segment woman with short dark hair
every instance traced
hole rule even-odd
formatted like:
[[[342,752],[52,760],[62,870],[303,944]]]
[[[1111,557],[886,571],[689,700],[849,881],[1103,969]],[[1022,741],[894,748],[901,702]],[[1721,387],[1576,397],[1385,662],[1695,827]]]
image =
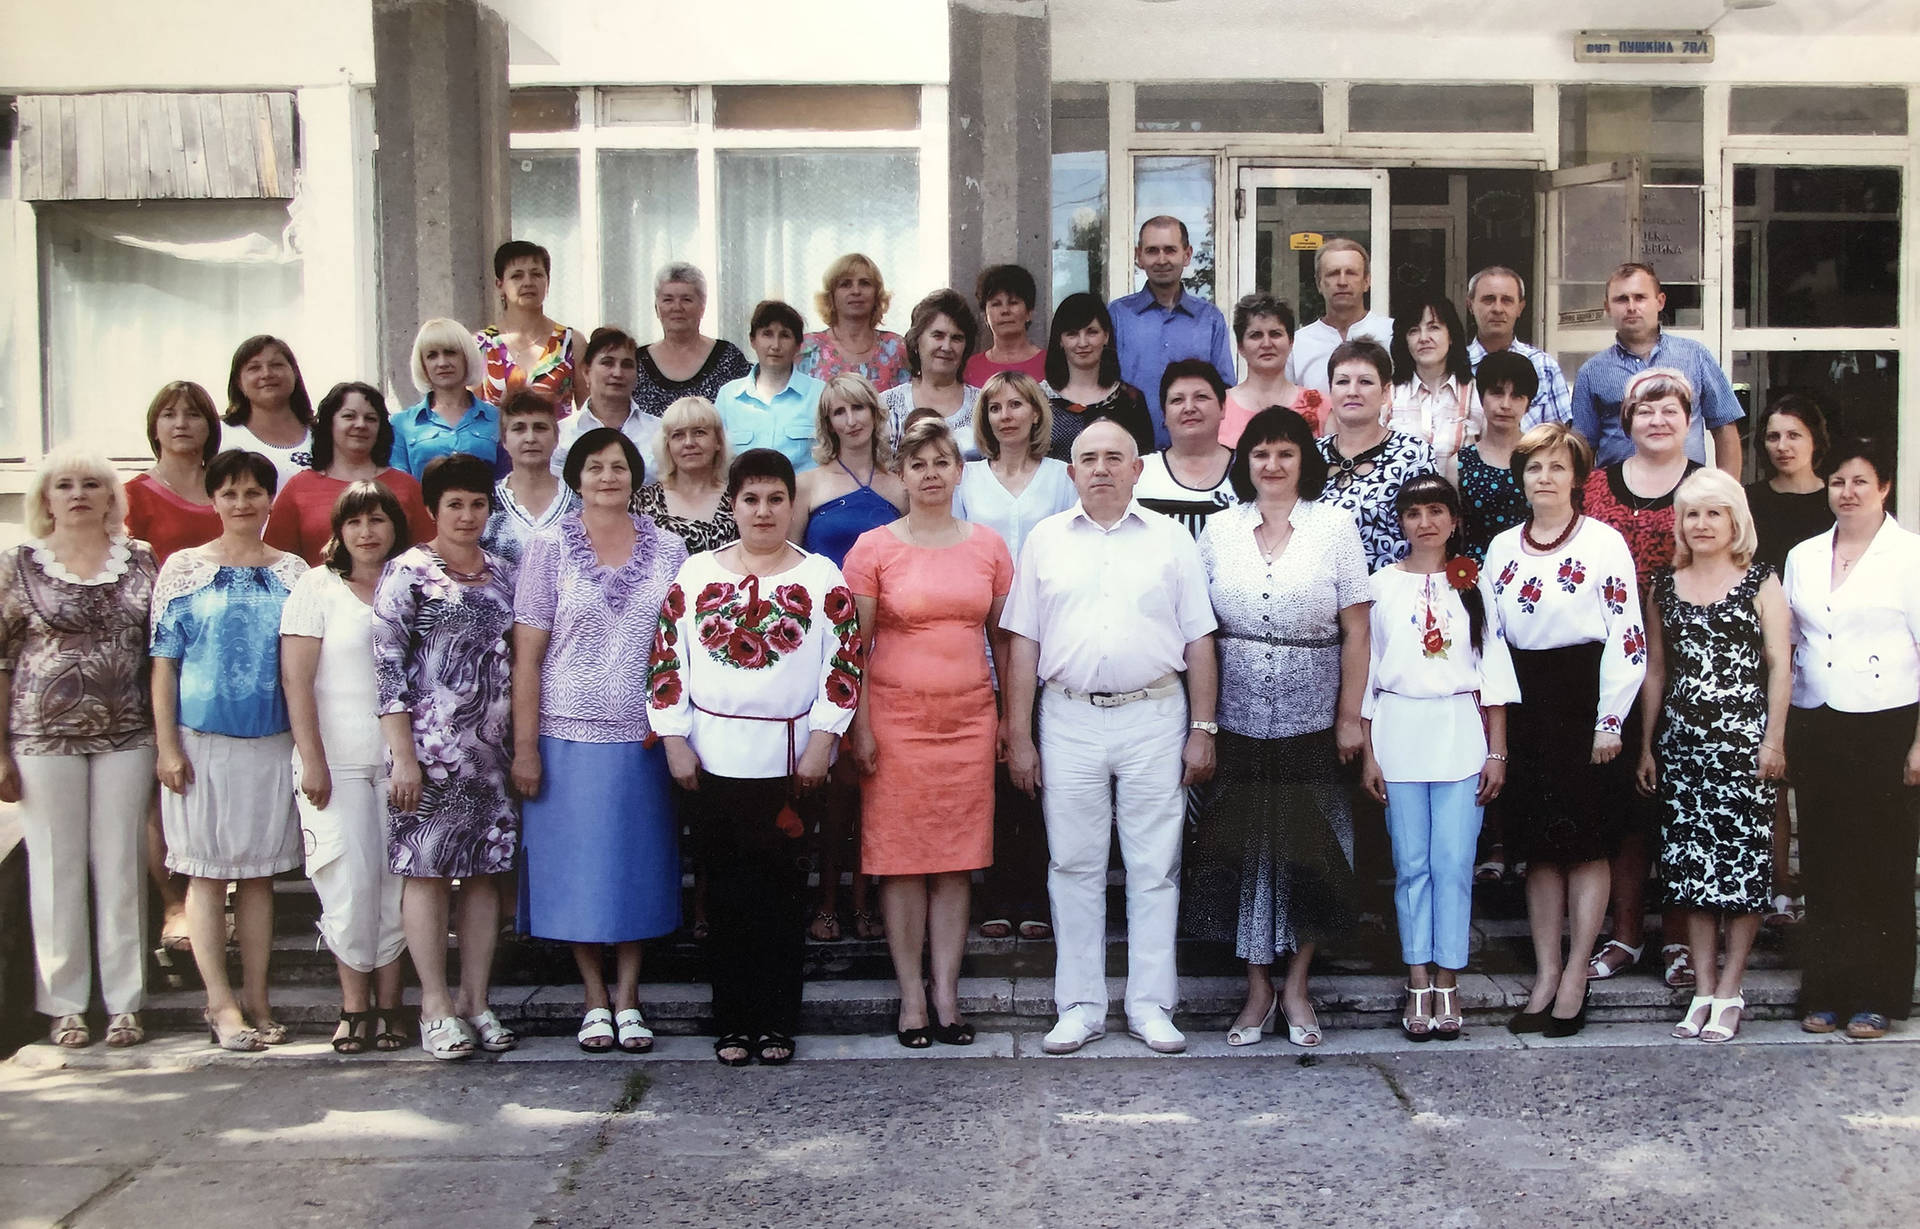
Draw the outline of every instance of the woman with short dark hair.
[[[259,334],[242,342],[235,352],[230,367],[221,441],[223,448],[250,451],[268,458],[274,465],[280,487],[310,464],[314,409],[298,365],[287,342],[272,336]]]
[[[522,926],[535,937],[569,943],[582,978],[587,1008],[575,1041],[587,1053],[646,1052],[654,1043],[637,1001],[643,941],[670,933],[680,924],[680,880],[676,822],[665,756],[647,724],[646,674],[657,614],[687,551],[679,538],[629,510],[635,488],[646,476],[640,453],[621,432],[601,427],[582,436],[569,454],[564,478],[583,501],[582,508],[530,542],[522,560],[515,600],[513,785],[523,802]],[[616,982],[610,995],[602,962],[608,947],[615,949]]]
[[[992,375],[1005,371],[1021,372],[1037,382],[1045,379],[1045,349],[1032,342],[1029,333],[1037,303],[1038,288],[1032,274],[1017,264],[999,264],[985,268],[978,277],[976,301],[987,328],[990,345],[972,356],[963,371],[966,384],[981,388]]]
[[[468,454],[452,454],[429,463],[422,486],[435,523],[434,536],[390,561],[375,594],[373,639],[379,709],[389,760],[388,867],[406,879],[401,903],[408,947],[421,987],[421,1044],[436,1059],[468,1058],[477,1045],[490,1051],[510,1050],[518,1041],[487,1004],[504,877],[517,866],[519,811],[508,790],[511,749],[510,633],[515,583],[510,566],[478,545],[489,518],[494,483],[491,464]],[[461,880],[457,922],[461,974],[458,998],[448,989],[446,946],[453,880]]]
[[[962,440],[963,459],[978,459],[972,445],[972,424],[979,388],[962,380],[962,373],[977,345],[978,323],[970,307],[958,292],[946,288],[929,294],[914,306],[905,340],[911,380],[881,392],[881,405],[886,412],[892,439],[900,439],[910,418],[937,412],[956,440]]]
[[[1836,445],[1829,457],[1828,493],[1837,519],[1833,530],[1795,546],[1788,554],[1784,585],[1792,615],[1795,672],[1786,751],[1801,812],[1800,867],[1807,904],[1800,999],[1803,1030],[1824,1034],[1842,1026],[1853,1039],[1879,1038],[1910,1012],[1915,972],[1913,889],[1920,757],[1920,537],[1900,527],[1888,510],[1895,470],[1891,451],[1876,442],[1853,440]]]
[[[419,483],[406,471],[389,465],[395,437],[383,395],[375,388],[362,382],[343,382],[330,389],[317,408],[311,466],[288,480],[278,493],[263,537],[270,546],[299,555],[311,567],[320,565],[333,540],[331,519],[334,506],[351,483],[374,480],[395,493],[405,511],[410,540],[423,541],[432,536],[432,519],[421,497]]]
[[[1299,412],[1318,436],[1325,419],[1325,397],[1316,389],[1296,385],[1287,378],[1286,370],[1292,351],[1297,318],[1289,305],[1269,294],[1260,291],[1243,297],[1234,307],[1232,325],[1239,353],[1246,366],[1246,378],[1226,392],[1219,442],[1229,447],[1235,446],[1248,420],[1262,410],[1277,405]]]
[[[804,829],[794,804],[824,783],[837,739],[848,727],[858,704],[862,669],[860,629],[852,595],[834,563],[790,544],[795,489],[791,463],[774,449],[751,449],[736,459],[728,481],[742,535],[739,542],[691,557],[681,567],[662,605],[648,668],[651,729],[663,738],[671,776],[685,789],[708,880],[716,1059],[728,1066],[785,1064],[794,1056],[802,987],[804,874],[796,859]]]
[[[1274,406],[1249,420],[1230,467],[1230,481],[1241,502],[1210,515],[1198,541],[1219,626],[1220,686],[1215,784],[1189,865],[1186,898],[1189,928],[1197,937],[1232,943],[1247,972],[1247,999],[1226,1039],[1231,1046],[1256,1044],[1282,1015],[1293,1045],[1318,1046],[1323,1038],[1308,993],[1308,973],[1317,945],[1344,932],[1354,920],[1353,817],[1340,767],[1363,752],[1361,710],[1369,653],[1367,560],[1351,516],[1319,499],[1328,472],[1306,420],[1293,410]],[[1283,987],[1273,984],[1272,965],[1292,953]]]
[[[1116,422],[1133,436],[1140,456],[1150,455],[1158,446],[1142,391],[1122,380],[1113,324],[1107,305],[1094,294],[1080,292],[1069,296],[1056,306],[1050,326],[1046,362],[1046,386],[1053,418],[1053,434],[1048,456],[1070,463],[1073,441],[1087,424],[1103,418]]]
[[[1408,549],[1393,503],[1402,483],[1422,473],[1435,472],[1433,450],[1422,436],[1391,428],[1386,421],[1391,394],[1392,365],[1387,351],[1371,340],[1359,339],[1339,344],[1328,359],[1329,401],[1328,433],[1318,439],[1317,450],[1328,466],[1328,483],[1320,499],[1347,510],[1356,520],[1372,571],[1398,561]]]
[[[270,1017],[267,970],[272,946],[273,876],[299,865],[301,842],[293,810],[292,741],[279,665],[279,630],[285,601],[308,565],[260,540],[277,480],[274,462],[259,454],[235,449],[221,452],[207,467],[206,484],[224,528],[214,542],[173,554],[155,581],[151,644],[153,697],[162,813],[170,869],[189,877],[187,911],[194,956],[207,991],[206,1017],[213,1043],[230,1050],[251,1051],[288,1040],[288,1030]],[[243,974],[242,990],[236,998],[227,975],[226,884],[237,880],[234,913]]]
[[[372,603],[384,566],[409,545],[405,512],[393,490],[376,482],[351,483],[335,502],[323,565],[310,568],[293,587],[281,616],[281,667],[294,743],[293,762],[307,873],[321,902],[320,934],[336,961],[343,1005],[331,1046],[342,1055],[397,1049],[406,1042],[400,1012],[405,938],[401,914],[402,880],[387,867],[385,773],[380,736],[372,643]]]
[[[476,390],[483,401],[501,406],[509,395],[527,388],[543,394],[566,414],[584,399],[586,391],[575,375],[586,360],[581,357],[581,340],[575,331],[550,319],[544,312],[551,276],[551,258],[546,248],[526,240],[509,240],[495,249],[493,270],[500,314],[496,323],[480,330],[475,339],[485,360]]]

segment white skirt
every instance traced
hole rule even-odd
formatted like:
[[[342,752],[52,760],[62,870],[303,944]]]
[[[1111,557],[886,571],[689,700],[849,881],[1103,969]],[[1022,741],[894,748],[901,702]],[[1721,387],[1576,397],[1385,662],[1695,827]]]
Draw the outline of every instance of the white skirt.
[[[259,738],[235,738],[180,728],[181,745],[192,767],[193,779],[183,796],[161,787],[161,814],[167,845],[167,866],[171,871],[192,877],[220,880],[262,878],[295,868],[301,864],[301,837],[294,811],[291,732]]]

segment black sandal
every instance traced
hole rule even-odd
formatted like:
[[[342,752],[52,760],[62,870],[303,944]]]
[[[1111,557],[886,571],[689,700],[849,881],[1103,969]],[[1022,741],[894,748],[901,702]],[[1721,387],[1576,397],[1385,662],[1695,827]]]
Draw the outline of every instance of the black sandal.
[[[795,1044],[792,1038],[783,1034],[770,1032],[762,1035],[756,1045],[758,1060],[762,1065],[773,1066],[782,1066],[792,1061],[796,1052]],[[784,1055],[771,1052],[785,1050]]]
[[[716,1060],[729,1067],[743,1067],[753,1063],[754,1039],[746,1034],[725,1034],[716,1039],[714,1046]],[[730,1058],[721,1052],[729,1049],[737,1049],[741,1052],[738,1058]]]
[[[896,1031],[896,1039],[901,1046],[912,1049],[929,1049],[933,1043],[931,1030],[927,1027],[920,1027]]]
[[[379,1026],[373,1037],[373,1048],[380,1052],[395,1052],[411,1044],[412,1039],[406,1030],[404,1012],[401,1008],[376,1009],[369,1013],[377,1017]]]
[[[365,1054],[373,1045],[373,1033],[372,1022],[375,1012],[371,1010],[352,1012],[342,1010],[339,1017],[339,1024],[347,1025],[347,1031],[336,1035],[330,1043],[337,1054],[351,1056]]]
[[[970,1046],[975,1040],[975,1030],[971,1023],[964,1020],[954,1024],[935,1023],[930,1030],[932,1037],[941,1044],[951,1046]]]

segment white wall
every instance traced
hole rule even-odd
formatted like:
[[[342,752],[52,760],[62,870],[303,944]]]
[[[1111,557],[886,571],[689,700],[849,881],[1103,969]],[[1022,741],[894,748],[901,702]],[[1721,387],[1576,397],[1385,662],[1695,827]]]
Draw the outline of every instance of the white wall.
[[[16,93],[81,92],[98,89],[222,89],[281,88],[373,80],[371,7],[367,0],[165,0],[153,5],[115,0],[12,0],[4,6],[5,37],[0,39],[0,90]]]

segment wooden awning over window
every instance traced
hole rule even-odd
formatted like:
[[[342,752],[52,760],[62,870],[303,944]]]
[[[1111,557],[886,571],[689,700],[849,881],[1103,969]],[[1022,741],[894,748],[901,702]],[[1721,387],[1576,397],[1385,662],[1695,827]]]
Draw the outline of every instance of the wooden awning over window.
[[[295,96],[286,92],[234,93],[125,93],[21,96],[14,100],[19,119],[16,137],[20,198],[31,201],[291,198],[295,189]]]

